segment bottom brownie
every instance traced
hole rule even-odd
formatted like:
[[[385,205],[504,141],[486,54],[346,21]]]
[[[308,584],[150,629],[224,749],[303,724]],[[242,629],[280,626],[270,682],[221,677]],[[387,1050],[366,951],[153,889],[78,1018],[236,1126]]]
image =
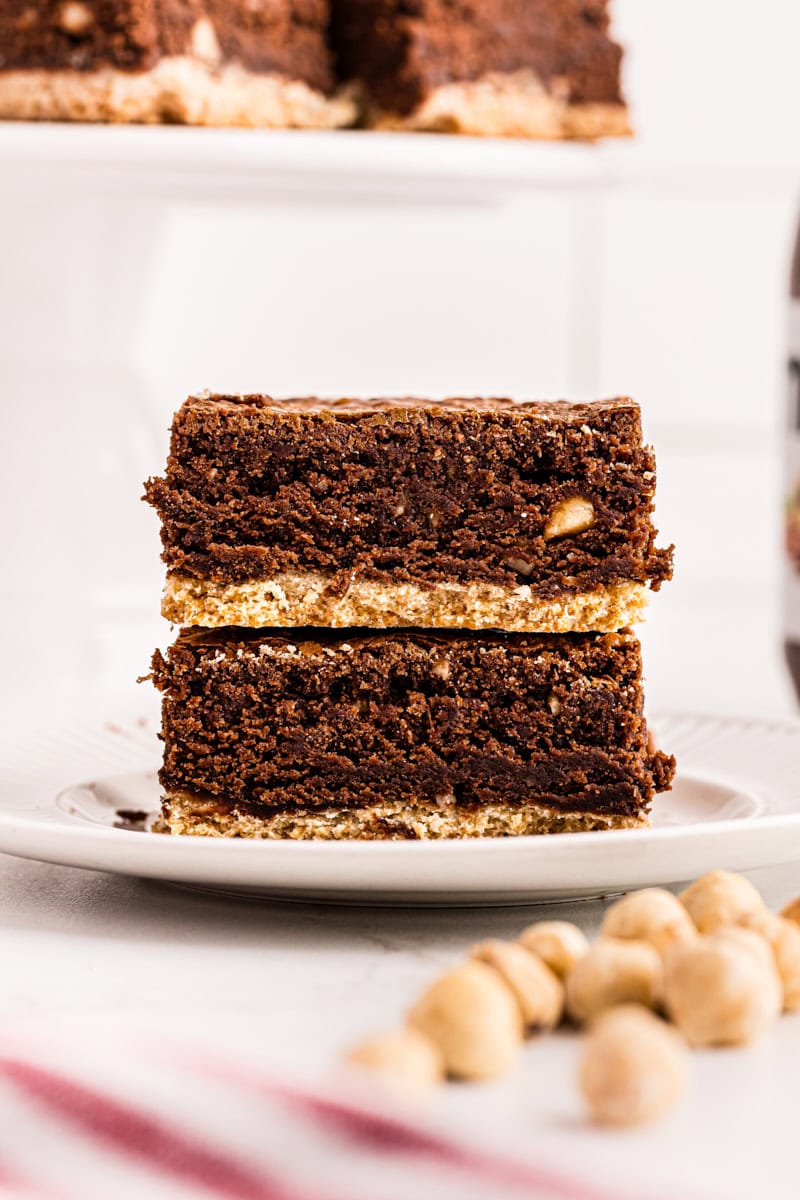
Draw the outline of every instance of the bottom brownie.
[[[166,656],[154,655],[153,679],[163,694],[163,826],[174,833],[265,838],[439,838],[511,835],[628,827],[645,823],[653,794],[670,787],[675,760],[649,748],[643,712],[639,642],[632,633],[551,636],[418,631],[242,630],[184,630]]]

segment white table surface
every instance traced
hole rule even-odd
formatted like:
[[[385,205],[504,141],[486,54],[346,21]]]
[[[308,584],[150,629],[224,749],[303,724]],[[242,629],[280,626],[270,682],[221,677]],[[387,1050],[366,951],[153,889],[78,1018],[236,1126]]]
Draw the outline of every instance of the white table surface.
[[[531,920],[555,916],[576,921],[590,934],[597,931],[605,906],[601,901],[487,910],[388,910],[239,900],[142,881],[0,857],[0,961],[3,965],[0,1011],[5,1024],[65,1017],[172,1028],[238,1051],[253,1046],[283,1066],[297,1064],[323,1076],[334,1069],[340,1051],[364,1035],[392,1027],[425,984],[462,956],[472,942],[487,936],[512,937]],[[436,1112],[520,1154],[555,1153],[569,1164],[589,1155],[597,1184],[625,1186],[624,1195],[728,1198],[739,1200],[797,1198],[795,1090],[800,1073],[800,1018],[786,1017],[750,1050],[708,1052],[694,1055],[695,1076],[689,1097],[668,1121],[644,1131],[601,1133],[585,1124],[576,1085],[577,1037],[565,1035],[539,1039],[526,1047],[516,1071],[495,1085],[447,1087],[436,1100]],[[800,864],[753,874],[769,904],[776,907],[800,892]]]

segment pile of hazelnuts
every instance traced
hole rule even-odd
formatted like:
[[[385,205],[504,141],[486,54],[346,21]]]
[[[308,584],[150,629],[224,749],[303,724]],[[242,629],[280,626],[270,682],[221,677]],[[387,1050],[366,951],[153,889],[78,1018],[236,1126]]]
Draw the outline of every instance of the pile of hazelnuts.
[[[526,1036],[550,1032],[566,1021],[587,1032],[580,1063],[580,1086],[592,1120],[605,1125],[637,1125],[661,1117],[675,1105],[688,1085],[690,1047],[741,1046],[751,1042],[784,1012],[800,1010],[800,898],[787,905],[780,915],[768,911],[758,890],[741,875],[716,870],[699,879],[678,896],[656,888],[629,893],[607,909],[598,939],[591,945],[577,925],[561,921],[541,921],[526,928],[516,941],[487,940],[473,947],[466,962],[436,980],[411,1009],[404,1029],[363,1043],[348,1054],[348,1061],[416,1087],[453,1079],[475,1081],[497,1077],[512,1066]]]

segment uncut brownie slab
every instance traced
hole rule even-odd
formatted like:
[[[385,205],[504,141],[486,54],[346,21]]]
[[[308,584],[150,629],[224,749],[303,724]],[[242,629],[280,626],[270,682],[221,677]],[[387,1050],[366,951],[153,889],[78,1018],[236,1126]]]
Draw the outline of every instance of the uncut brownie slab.
[[[181,625],[491,628],[546,632],[619,630],[640,617],[648,592],[671,575],[671,550],[655,549],[652,516],[656,471],[652,451],[642,445],[639,408],[629,399],[578,405],[555,401],[515,404],[507,400],[276,401],[264,396],[191,396],[175,416],[166,475],[148,482],[145,495],[160,513],[167,580],[162,612]]]
[[[413,129],[483,135],[589,139],[630,134],[625,103],[620,88],[621,49],[609,36],[608,0],[467,0],[455,6],[451,0],[334,0],[334,39],[343,76],[356,81],[366,103],[369,124],[376,128]]]
[[[181,122],[195,124],[329,127],[351,122],[355,112],[352,101],[335,95],[334,72],[326,38],[329,15],[328,0],[28,0],[18,3],[0,3],[0,118],[137,122]]]
[[[543,636],[416,631],[244,630],[184,630],[166,655],[153,657],[153,679],[163,694],[163,826],[174,833],[265,838],[397,838],[493,836],[631,827],[645,823],[653,794],[670,786],[675,761],[650,749],[642,707],[640,647],[633,634]]]

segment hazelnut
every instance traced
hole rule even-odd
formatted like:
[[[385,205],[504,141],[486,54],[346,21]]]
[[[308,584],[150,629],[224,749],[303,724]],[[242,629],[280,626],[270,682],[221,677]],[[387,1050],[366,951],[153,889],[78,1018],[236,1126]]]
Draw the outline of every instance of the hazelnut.
[[[431,1087],[444,1079],[444,1066],[441,1054],[436,1046],[426,1037],[416,1030],[408,1028],[403,1030],[369,1039],[350,1050],[344,1060],[353,1065],[375,1071],[394,1081],[420,1088]]]
[[[92,25],[94,18],[92,12],[88,6],[80,0],[68,0],[59,8],[58,24],[63,31],[73,35],[79,35],[83,33]]]
[[[574,496],[561,501],[553,508],[544,530],[544,539],[548,540],[584,532],[593,526],[595,521],[595,511],[591,502],[585,498]]]
[[[743,926],[728,926],[716,931],[716,935],[726,942],[755,955],[766,966],[774,966],[774,958],[771,948],[763,936]]]
[[[800,925],[800,896],[786,904],[779,914],[784,918],[790,920],[799,925]]]
[[[580,929],[572,923],[556,920],[538,922],[527,927],[518,938],[519,943],[528,951],[537,955],[559,978],[564,979],[577,961],[589,951],[589,941]]]
[[[566,979],[567,1009],[571,1018],[577,1022],[589,1021],[606,1009],[624,1003],[638,1003],[653,1009],[660,1001],[663,983],[663,969],[659,953],[647,942],[621,939],[602,936],[573,967]]]
[[[742,920],[743,927],[760,935],[771,947],[775,963],[783,988],[783,1009],[788,1012],[800,1010],[800,927],[792,921],[776,914],[766,912],[758,914],[750,914]]]
[[[523,1023],[519,1006],[511,992],[494,970],[482,962],[471,961],[443,976],[431,985],[409,1013],[410,1026],[431,1039],[441,1052],[447,1074],[457,1078],[471,1080],[487,1079],[502,1073],[512,1065],[523,1036]]]
[[[693,1045],[740,1045],[751,1041],[779,1015],[782,1005],[782,991],[778,975],[767,945],[759,936],[746,929],[725,929],[673,947],[666,957],[665,1006],[670,1017]]]
[[[433,675],[444,681],[449,680],[451,673],[450,663],[447,658],[442,656],[436,659],[431,669]]]
[[[530,576],[535,568],[535,564],[529,560],[518,557],[505,560],[504,564],[508,569],[524,576]]]
[[[520,1007],[524,1024],[527,1029],[553,1029],[561,1022],[564,1010],[564,988],[562,983],[544,962],[517,944],[496,939],[490,939],[476,945],[471,952],[471,957],[492,967],[501,977],[516,999]]]
[[[680,894],[679,899],[688,912],[698,930],[702,933],[708,933],[729,925],[737,925],[747,914],[765,911],[765,905],[760,894],[750,881],[740,875],[724,871],[712,871],[699,879]]]
[[[685,1044],[676,1031],[646,1009],[636,1005],[624,1005],[605,1012],[593,1023],[585,1043],[580,1068],[580,1085],[593,1121],[604,1125],[625,1126],[643,1124],[665,1115],[677,1102],[686,1088],[689,1072],[689,1062]]]
[[[649,943],[663,955],[668,948],[677,942],[690,940],[698,936],[696,929],[686,909],[673,894],[663,889],[650,888],[628,894],[610,907],[606,913],[601,929],[603,935],[626,939],[642,940]]]
[[[191,54],[196,58],[211,65],[216,65],[221,61],[222,53],[213,23],[207,16],[202,16],[194,23],[191,33]]]

